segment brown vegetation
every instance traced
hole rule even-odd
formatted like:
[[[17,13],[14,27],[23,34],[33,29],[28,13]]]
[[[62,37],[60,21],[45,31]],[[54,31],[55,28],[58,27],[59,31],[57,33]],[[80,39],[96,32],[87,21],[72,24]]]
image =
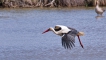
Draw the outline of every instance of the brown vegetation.
[[[0,0],[0,6],[5,7],[14,7],[12,8],[17,7],[70,7],[77,6],[75,7],[80,6],[94,6],[95,4],[95,0]],[[100,5],[105,6],[106,6],[106,0],[98,0],[100,1]]]

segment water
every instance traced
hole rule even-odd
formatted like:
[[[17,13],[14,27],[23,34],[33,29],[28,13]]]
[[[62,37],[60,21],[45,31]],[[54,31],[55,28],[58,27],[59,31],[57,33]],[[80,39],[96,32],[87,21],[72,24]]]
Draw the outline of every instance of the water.
[[[105,60],[106,58],[106,19],[106,13],[102,14],[105,16],[101,18],[95,18],[97,14],[95,13],[94,8],[75,8],[71,9],[65,8],[56,8],[46,9],[48,8],[42,9],[32,9],[29,8],[25,9],[0,9],[0,60]],[[45,33],[47,34],[42,34],[42,32],[50,27],[54,27],[56,25],[64,25],[72,27],[78,30],[78,31],[82,31],[86,34],[85,35],[80,37],[82,42],[84,46],[84,48],[83,50],[79,44],[77,37],[76,38],[76,42],[75,45],[77,46],[70,50],[64,49],[65,48],[61,46],[61,37],[58,36],[51,32]]]

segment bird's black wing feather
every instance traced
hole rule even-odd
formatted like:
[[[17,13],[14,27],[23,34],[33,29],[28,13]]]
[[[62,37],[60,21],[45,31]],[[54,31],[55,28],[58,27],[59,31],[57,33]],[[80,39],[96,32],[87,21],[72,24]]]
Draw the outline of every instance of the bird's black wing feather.
[[[75,47],[75,43],[74,45],[75,41],[75,36],[77,35],[78,31],[72,28],[72,30],[70,27],[71,31],[69,31],[69,32],[64,34],[62,38],[62,46],[67,49],[71,49],[71,48]]]

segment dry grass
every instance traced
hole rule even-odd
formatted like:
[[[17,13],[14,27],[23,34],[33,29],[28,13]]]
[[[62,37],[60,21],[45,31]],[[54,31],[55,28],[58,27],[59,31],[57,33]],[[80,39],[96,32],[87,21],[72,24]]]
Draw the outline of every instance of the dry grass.
[[[0,3],[3,3],[1,5],[5,7],[71,7],[84,6],[95,6],[95,0],[0,0]],[[99,0],[100,2],[101,7],[102,6],[106,6],[106,0]]]

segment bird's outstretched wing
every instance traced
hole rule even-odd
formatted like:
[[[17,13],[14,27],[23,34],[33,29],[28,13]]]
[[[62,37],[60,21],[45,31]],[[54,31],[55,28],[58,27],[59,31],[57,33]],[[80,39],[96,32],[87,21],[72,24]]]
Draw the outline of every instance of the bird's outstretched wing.
[[[64,36],[62,38],[62,46],[66,49],[70,48],[70,49],[74,47],[75,47],[75,43],[74,45],[75,41],[75,37],[69,34],[64,34]]]
[[[62,38],[62,46],[67,49],[71,49],[71,48],[75,47],[75,43],[74,45],[75,41],[75,36],[77,35],[78,31],[72,28],[68,28],[72,30],[70,31],[69,32],[64,34]]]

